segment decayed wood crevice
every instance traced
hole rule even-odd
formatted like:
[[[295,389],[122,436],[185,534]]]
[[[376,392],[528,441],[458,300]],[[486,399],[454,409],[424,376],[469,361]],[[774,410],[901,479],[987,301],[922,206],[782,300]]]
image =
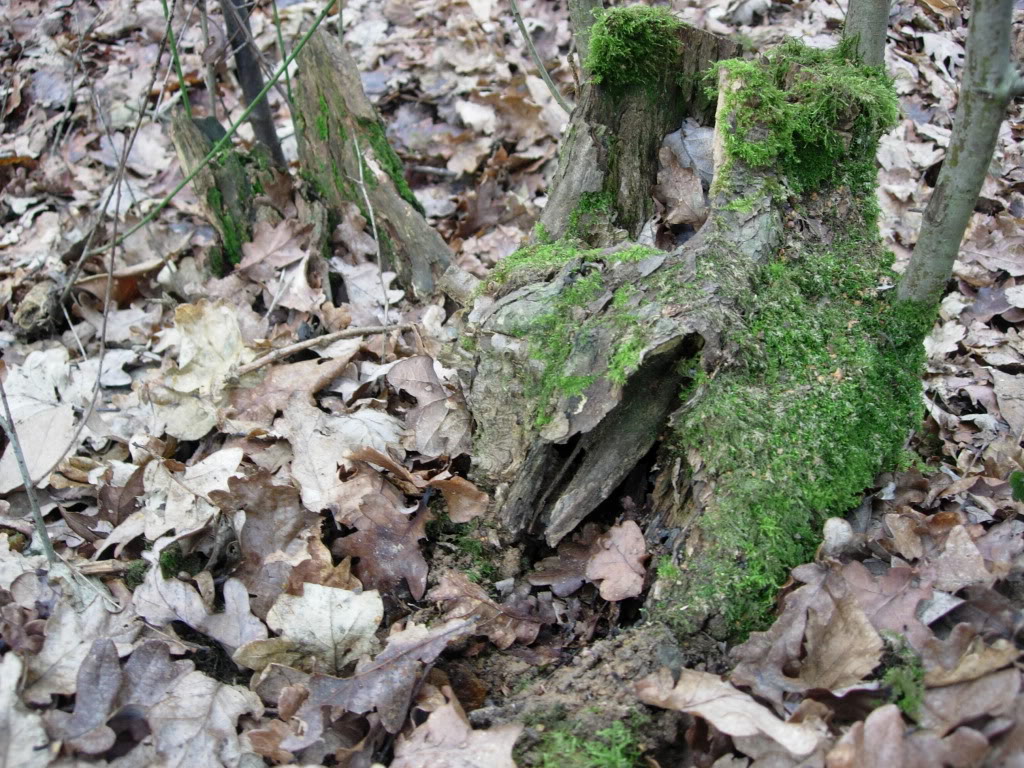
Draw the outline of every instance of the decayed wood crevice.
[[[450,250],[438,233],[428,224],[404,179],[401,162],[387,142],[382,121],[363,91],[357,64],[335,38],[318,30],[297,58],[299,66],[295,90],[299,149],[303,173],[329,207],[339,209],[344,202],[355,203],[369,219],[359,181],[362,176],[380,237],[384,267],[397,271],[401,284],[411,288],[418,298],[428,298],[436,293],[436,284],[451,260]]]
[[[596,247],[627,238],[635,239],[653,212],[651,189],[658,171],[658,151],[666,134],[678,129],[684,118],[691,117],[708,126],[713,121],[714,102],[705,95],[702,76],[713,62],[738,55],[740,49],[734,42],[686,25],[679,30],[681,55],[655,96],[644,87],[634,87],[623,92],[611,90],[586,79],[562,141],[558,168],[551,182],[551,192],[540,221],[551,238],[557,239],[570,232]],[[600,197],[596,212],[588,211]]]

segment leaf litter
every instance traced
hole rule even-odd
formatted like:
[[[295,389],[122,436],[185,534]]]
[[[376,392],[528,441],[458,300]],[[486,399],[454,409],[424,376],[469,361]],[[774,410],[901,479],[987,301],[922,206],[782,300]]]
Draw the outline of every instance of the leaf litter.
[[[61,4],[20,2],[0,38],[3,72],[3,233],[0,250],[5,386],[52,540],[63,558],[99,578],[90,592],[47,577],[45,559],[35,553],[23,482],[8,446],[0,463],[0,754],[3,765],[119,764],[202,765],[280,764],[501,766],[536,764],[546,729],[538,705],[548,694],[587,724],[582,702],[602,700],[612,712],[646,712],[647,764],[886,766],[1016,764],[1024,750],[1019,659],[1024,618],[1017,588],[1024,565],[1024,507],[1010,480],[1023,469],[1024,239],[1024,120],[1018,103],[1001,129],[998,148],[927,349],[926,422],[915,438],[919,467],[883,477],[851,523],[831,521],[818,559],[793,570],[773,626],[734,648],[696,644],[679,660],[659,655],[661,645],[617,635],[634,603],[663,575],[626,503],[615,521],[586,522],[553,552],[499,547],[485,494],[464,477],[472,423],[456,377],[439,362],[441,307],[415,307],[372,260],[377,248],[365,217],[352,205],[331,235],[326,268],[315,258],[293,178],[281,174],[266,192],[285,221],[259,224],[238,268],[219,280],[205,270],[216,236],[189,187],[109,260],[86,259],[68,319],[55,317],[54,295],[83,249],[131,226],[182,178],[162,120],[181,98],[163,48],[164,13],[154,0]],[[525,237],[543,204],[565,115],[539,80],[509,14],[497,2],[350,0],[343,15],[346,38],[420,202],[465,269],[482,276]],[[909,256],[950,132],[967,28],[955,3],[932,1],[893,8],[887,57],[906,116],[879,147],[880,226],[900,270]],[[823,45],[835,41],[844,10],[827,0],[782,4],[717,1],[675,8],[690,23],[767,46],[789,33]],[[705,216],[702,183],[664,147],[654,237],[660,242]],[[562,4],[522,0],[527,25],[556,83],[572,92],[569,25]],[[239,369],[301,336],[396,321],[421,321],[420,329],[344,339],[238,375]],[[199,108],[211,107],[200,80],[206,61],[199,27],[178,7],[175,22],[183,68]],[[302,2],[278,6],[286,41],[320,10]],[[268,53],[277,38],[270,14],[260,7],[252,15],[253,38]],[[234,121],[245,108],[235,87],[222,87],[218,109]],[[115,174],[140,109],[146,113],[120,179]],[[267,97],[279,126],[288,125],[287,103],[275,89]],[[295,139],[282,130],[285,156],[296,158]],[[112,269],[113,301],[104,308],[105,276]]]

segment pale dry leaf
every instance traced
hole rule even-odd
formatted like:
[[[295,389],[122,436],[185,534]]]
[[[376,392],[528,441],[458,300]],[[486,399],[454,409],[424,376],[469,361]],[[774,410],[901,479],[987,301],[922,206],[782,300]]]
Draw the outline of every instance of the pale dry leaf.
[[[132,605],[125,605],[117,612],[109,611],[106,602],[94,595],[92,601],[80,612],[67,600],[58,601],[54,611],[46,622],[46,640],[39,654],[28,659],[28,684],[24,695],[30,703],[48,705],[52,694],[73,694],[76,689],[79,668],[97,638],[109,638],[114,642],[120,655],[127,655],[142,628]]]
[[[644,563],[647,557],[643,534],[635,521],[628,520],[611,528],[594,543],[586,569],[586,578],[598,584],[601,597],[609,601],[616,601],[639,596],[642,591],[645,574]]]
[[[448,699],[448,703],[431,712],[426,722],[414,729],[408,737],[399,737],[395,747],[395,754],[390,768],[436,768],[440,766],[447,768],[516,768],[512,756],[512,747],[523,730],[523,725],[511,723],[484,730],[473,730],[450,688],[445,686],[443,690]]]
[[[959,343],[966,337],[967,329],[960,323],[952,319],[940,326],[936,326],[923,341],[928,359],[938,360],[956,351]]]
[[[809,755],[818,745],[820,735],[808,724],[784,722],[750,696],[712,674],[686,669],[681,670],[678,683],[673,686],[671,670],[663,668],[658,672],[635,683],[636,693],[644,703],[702,717],[721,732],[733,736],[753,736],[762,734],[772,739],[796,756]]]
[[[990,646],[967,622],[956,625],[945,640],[934,638],[927,643],[920,653],[925,673],[925,684],[930,688],[975,680],[1011,664],[1021,655],[1021,651],[1012,643],[1003,638],[995,639]]]
[[[282,637],[243,645],[235,656],[236,660],[255,669],[250,663],[261,652],[261,648],[269,644],[278,652],[315,657],[321,668],[332,674],[339,674],[346,665],[364,655],[372,652],[376,644],[375,633],[383,617],[383,604],[378,591],[368,591],[360,593],[313,584],[305,584],[301,596],[281,594],[267,614],[267,624]],[[264,666],[274,658],[262,662]]]
[[[407,425],[411,431],[412,448],[425,456],[456,456],[471,450],[471,417],[460,392],[449,393],[435,371],[433,358],[421,355],[399,360],[387,373],[387,380],[394,388],[404,390],[417,399],[417,405],[408,411],[406,418]]]
[[[856,722],[826,755],[826,764],[831,768],[904,768],[904,735],[906,728],[899,708],[893,704],[887,704],[871,712],[865,720]]]
[[[74,433],[74,406],[60,396],[69,386],[70,374],[67,349],[61,347],[48,350],[32,352],[21,366],[9,366],[4,384],[11,413],[30,475],[34,477],[43,473],[59,460],[66,450],[74,447],[71,443]],[[0,463],[0,493],[6,493],[22,485],[23,480],[11,445],[9,441]],[[45,485],[49,478],[44,476],[40,481]]]
[[[812,608],[808,620],[806,639],[807,656],[800,668],[800,679],[810,687],[829,689],[844,688],[859,682],[879,664],[884,643],[852,596],[847,596],[836,601],[835,608],[830,617],[824,621]]]
[[[700,177],[695,169],[681,166],[674,153],[669,147],[662,147],[659,152],[659,168],[655,193],[666,206],[664,221],[670,226],[685,225],[699,230],[709,214]]]
[[[943,551],[939,555],[932,557],[922,569],[922,574],[932,579],[936,589],[952,593],[967,586],[977,584],[991,586],[995,579],[985,566],[984,559],[964,525],[957,525],[948,534]]]
[[[227,490],[229,479],[236,474],[243,457],[242,448],[227,448],[215,452],[200,462],[185,468],[184,472],[173,472],[167,462],[157,460],[147,463],[143,476],[145,495],[142,500],[146,514],[145,537],[152,541],[172,530],[180,534],[202,528],[217,514],[217,509],[208,500],[210,492]]]
[[[46,747],[49,742],[42,719],[38,713],[27,708],[19,699],[18,693],[23,671],[23,662],[17,654],[8,651],[0,660],[0,752],[0,765],[11,768],[44,768],[51,762],[51,756]]]
[[[197,303],[180,305],[175,309],[175,327],[162,333],[163,343],[155,349],[161,351],[172,344],[178,347],[177,364],[148,380],[145,385],[145,394],[167,434],[185,440],[198,440],[215,426],[218,408],[225,402],[227,380],[236,368],[254,360],[255,352],[245,346],[236,314],[237,310],[224,303],[213,304],[204,300]]]
[[[996,716],[1011,714],[1019,703],[1018,696],[1021,685],[1021,673],[1012,667],[975,680],[926,690],[918,716],[919,725],[933,730],[940,736],[944,736],[959,725],[969,722],[983,715]]]
[[[310,511],[318,512],[325,508],[340,509],[344,504],[347,490],[339,475],[339,468],[348,462],[342,457],[350,450],[367,445],[383,452],[399,443],[402,432],[401,422],[385,412],[364,408],[352,414],[338,416],[326,413],[311,405],[302,393],[295,393],[284,410],[284,414],[273,423],[275,432],[289,441],[294,451],[291,473],[301,492],[303,502]]]
[[[241,749],[237,732],[237,721],[243,714],[262,715],[263,707],[258,696],[242,687],[219,682],[198,671],[193,671],[177,680],[166,696],[152,707],[146,717],[154,738],[156,749],[162,760],[160,765],[169,768],[193,768],[197,766],[236,768],[241,758]]]
[[[173,621],[181,621],[194,629],[204,633],[222,644],[229,654],[244,644],[265,640],[268,635],[266,627],[250,610],[248,593],[242,583],[236,578],[229,578],[224,585],[224,610],[220,613],[212,613],[197,590],[190,584],[176,578],[164,579],[160,567],[153,567],[147,572],[144,582],[135,590],[135,606],[140,615],[150,624],[156,626],[165,626]]]

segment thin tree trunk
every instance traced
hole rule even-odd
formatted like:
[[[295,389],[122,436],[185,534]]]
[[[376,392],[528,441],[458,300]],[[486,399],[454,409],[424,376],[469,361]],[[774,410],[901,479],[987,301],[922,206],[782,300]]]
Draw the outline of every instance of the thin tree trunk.
[[[952,273],[953,265],[991,161],[1000,126],[1010,101],[1024,92],[1024,83],[1011,57],[1010,34],[1012,23],[1013,0],[977,0],[972,6],[967,45],[967,58],[950,144],[934,190],[923,217],[921,232],[910,262],[898,288],[898,298],[931,306],[938,302]]]
[[[857,39],[857,49],[863,63],[868,66],[883,67],[890,7],[890,0],[851,0],[844,29],[844,37]]]
[[[264,86],[264,82],[257,55],[250,40],[251,36],[248,5],[245,0],[222,0],[222,8],[228,33],[229,45],[235,56],[236,71],[247,105],[251,103],[261,92]],[[283,169],[287,166],[274,125],[268,101],[265,99],[259,103],[251,114],[250,121],[257,140],[267,149],[274,164]]]

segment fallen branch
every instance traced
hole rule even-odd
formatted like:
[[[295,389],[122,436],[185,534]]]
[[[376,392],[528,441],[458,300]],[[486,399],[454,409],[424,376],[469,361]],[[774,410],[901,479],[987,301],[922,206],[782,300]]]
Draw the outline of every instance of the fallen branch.
[[[297,352],[327,343],[342,339],[399,331],[411,330],[415,327],[416,323],[404,323],[395,325],[369,326],[357,328],[350,328],[313,338],[278,349],[238,369],[235,373],[235,377],[240,377],[252,372],[266,365],[277,361]]]

